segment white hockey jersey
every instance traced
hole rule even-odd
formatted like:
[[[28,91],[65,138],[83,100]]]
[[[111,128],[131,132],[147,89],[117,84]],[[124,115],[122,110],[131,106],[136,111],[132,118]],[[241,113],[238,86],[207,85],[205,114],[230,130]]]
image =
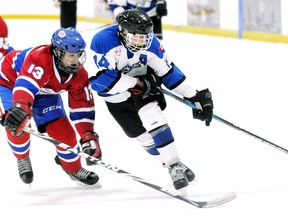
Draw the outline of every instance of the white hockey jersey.
[[[163,85],[167,88],[184,97],[191,97],[196,94],[196,90],[191,87],[186,81],[186,77],[176,65],[171,61],[164,48],[156,36],[153,36],[152,45],[145,51],[140,51],[132,54],[121,42],[118,36],[117,25],[107,27],[95,34],[92,40],[90,48],[91,48],[94,61],[96,74],[90,78],[91,88],[107,101],[113,103],[118,103],[126,100],[132,94],[127,90],[136,86],[137,78],[135,77],[146,74],[147,66],[153,69],[156,75],[162,78]]]

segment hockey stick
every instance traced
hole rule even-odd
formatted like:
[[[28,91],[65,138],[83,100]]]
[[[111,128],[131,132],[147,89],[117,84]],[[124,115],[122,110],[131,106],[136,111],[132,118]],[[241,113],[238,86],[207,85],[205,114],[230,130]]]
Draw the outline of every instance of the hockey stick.
[[[173,197],[183,201],[199,208],[208,208],[218,206],[226,203],[236,198],[236,194],[233,192],[228,193],[223,195],[222,196],[212,200],[206,201],[196,201],[188,199],[173,192],[156,185],[149,182],[139,177],[133,175],[121,169],[103,161],[89,155],[83,152],[71,147],[52,138],[44,134],[40,133],[36,131],[31,128],[25,127],[24,130],[25,131],[33,135],[43,139],[52,143],[56,146],[58,146],[84,158],[89,160],[96,165],[96,164],[113,171],[119,174],[121,174],[130,178],[149,187]]]
[[[288,150],[278,145],[263,138],[257,135],[239,127],[224,119],[218,116],[214,115],[213,114],[213,118],[218,121],[227,125],[235,129],[253,137],[277,149],[286,153],[288,153]],[[186,105],[192,108],[198,109],[197,108],[194,103],[192,103],[178,96],[167,90],[161,88],[162,93],[163,93],[169,96]]]
[[[108,26],[113,25],[113,23],[108,23],[97,27],[84,29],[79,31],[80,33],[84,33],[84,32],[97,30]]]

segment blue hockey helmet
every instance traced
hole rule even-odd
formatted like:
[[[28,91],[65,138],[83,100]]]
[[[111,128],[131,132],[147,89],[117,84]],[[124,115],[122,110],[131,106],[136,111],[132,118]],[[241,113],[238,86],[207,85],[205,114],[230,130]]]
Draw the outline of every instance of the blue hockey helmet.
[[[78,31],[73,27],[68,27],[70,28],[61,28],[55,31],[52,36],[51,41],[52,46],[56,64],[58,68],[67,73],[72,74],[77,72],[82,67],[86,60],[86,56],[85,51],[86,44],[84,40]]]

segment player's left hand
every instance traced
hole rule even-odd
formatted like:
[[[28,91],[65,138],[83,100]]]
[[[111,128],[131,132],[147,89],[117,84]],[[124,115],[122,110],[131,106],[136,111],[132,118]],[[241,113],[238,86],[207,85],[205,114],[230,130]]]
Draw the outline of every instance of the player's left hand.
[[[195,104],[198,109],[192,109],[193,111],[193,117],[194,119],[198,119],[202,121],[206,120],[205,121],[206,126],[209,126],[211,121],[212,121],[213,111],[213,104],[212,95],[209,89],[203,89],[205,90],[197,91],[196,95],[190,98],[184,98],[187,100]]]
[[[99,137],[97,133],[95,132],[85,132],[81,137],[80,142],[83,152],[100,160],[102,159],[102,153],[99,142]],[[88,166],[95,165],[88,159],[87,158],[86,162]]]
[[[31,107],[23,103],[19,102],[18,102],[13,105],[13,106],[5,115],[4,117],[3,126],[11,130],[13,136],[20,136],[22,135],[24,131],[23,130],[24,127],[29,125],[32,114],[32,112]]]
[[[161,18],[163,16],[167,16],[168,13],[167,8],[167,4],[165,0],[158,0],[156,4],[156,10],[157,16]]]

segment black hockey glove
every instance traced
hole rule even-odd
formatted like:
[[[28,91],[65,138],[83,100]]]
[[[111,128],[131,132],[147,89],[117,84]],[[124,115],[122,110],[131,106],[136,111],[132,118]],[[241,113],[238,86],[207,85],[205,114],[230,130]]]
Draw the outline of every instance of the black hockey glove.
[[[165,0],[158,0],[156,4],[156,10],[157,16],[161,18],[163,16],[167,16],[168,13],[167,8],[167,4]]]
[[[31,107],[19,102],[20,103],[15,103],[11,109],[6,113],[5,118],[2,125],[12,131],[12,135],[16,136],[20,136],[24,133],[23,128],[29,124],[32,114]]]
[[[198,109],[192,109],[193,113],[193,117],[194,119],[198,119],[202,121],[205,121],[206,126],[209,126],[211,121],[212,121],[213,111],[213,106],[212,95],[208,88],[200,91],[197,91],[196,95],[190,98],[183,98],[195,104]]]
[[[101,149],[99,143],[99,137],[97,133],[93,132],[85,132],[81,137],[80,142],[83,152],[87,154],[100,160],[102,159],[102,154]],[[88,166],[94,165],[96,164],[92,162],[88,159],[86,159],[86,162]]]
[[[152,74],[148,74],[141,76],[138,78],[142,83],[143,81],[143,86],[141,87],[137,85],[133,88],[130,88],[129,91],[135,95],[142,96],[147,96],[156,95],[160,93],[160,92],[159,88],[157,84],[157,80],[155,76]]]
[[[7,113],[6,114],[4,110],[1,110],[1,106],[0,108],[0,123],[3,127],[4,126],[4,122],[5,116]]]

